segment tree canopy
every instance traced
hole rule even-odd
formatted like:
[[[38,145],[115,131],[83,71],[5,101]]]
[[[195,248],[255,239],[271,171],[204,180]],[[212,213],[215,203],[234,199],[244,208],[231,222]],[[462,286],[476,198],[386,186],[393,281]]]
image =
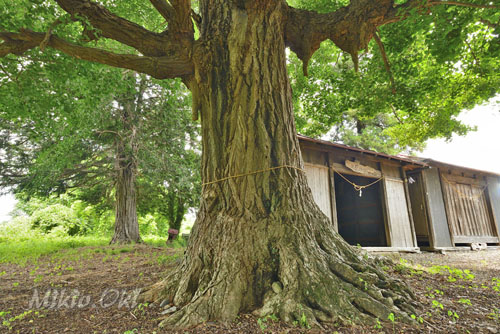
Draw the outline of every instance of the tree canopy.
[[[497,69],[500,68],[499,21],[498,10],[471,8],[472,3],[451,3],[447,5],[412,10],[408,19],[378,28],[373,38],[359,56],[359,71],[353,71],[354,64],[349,54],[328,41],[322,43],[321,47],[310,60],[307,78],[302,75],[302,63],[292,53],[290,69],[298,130],[305,135],[316,136],[331,131],[332,139],[351,145],[388,153],[397,153],[406,149],[418,149],[430,138],[441,137],[450,138],[453,133],[463,134],[469,129],[456,120],[456,116],[464,109],[469,109],[495,95],[500,86],[500,77]],[[347,2],[319,1],[294,1],[301,7],[321,11],[336,9]],[[427,15],[419,15],[424,10],[428,11]]]
[[[91,204],[110,209],[115,202],[111,200],[117,181],[116,167],[118,146],[122,146],[127,159],[132,159],[138,174],[137,186],[139,211],[142,215],[155,212],[178,228],[187,209],[197,204],[199,189],[197,142],[197,126],[190,121],[189,96],[179,81],[161,82],[126,71],[106,68],[98,64],[78,62],[73,59],[46,52],[35,59],[28,57],[16,62],[3,61],[1,69],[4,79],[0,88],[0,97],[4,103],[0,113],[2,124],[0,131],[2,155],[0,162],[0,186],[12,188],[26,196],[48,196],[54,193],[63,193],[70,189],[79,188],[77,197]]]

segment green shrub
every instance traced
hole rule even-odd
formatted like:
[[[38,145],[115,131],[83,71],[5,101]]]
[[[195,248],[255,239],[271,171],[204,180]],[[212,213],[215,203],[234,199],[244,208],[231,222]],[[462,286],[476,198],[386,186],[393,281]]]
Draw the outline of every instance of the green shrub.
[[[83,234],[86,232],[87,228],[83,222],[78,218],[72,209],[61,204],[53,204],[41,209],[34,211],[31,217],[31,224],[32,228],[40,230],[45,233],[49,233],[53,231],[58,235],[64,235],[64,234],[72,236],[79,234]]]

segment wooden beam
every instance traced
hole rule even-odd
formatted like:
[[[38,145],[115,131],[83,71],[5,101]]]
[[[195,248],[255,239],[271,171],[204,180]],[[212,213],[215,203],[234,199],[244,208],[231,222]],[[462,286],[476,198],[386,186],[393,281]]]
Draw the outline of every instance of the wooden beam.
[[[474,243],[499,243],[499,239],[498,237],[484,236],[455,236],[454,239],[454,243],[456,244],[460,244],[465,243],[463,244]]]
[[[343,165],[338,163],[333,162],[331,163],[330,164],[331,168],[340,173],[345,174],[358,176],[370,178],[379,178],[383,175],[380,171],[376,171],[378,172],[373,174],[368,174],[357,172],[354,171],[348,168]]]
[[[458,183],[474,185],[481,186],[486,186],[486,181],[482,178],[474,178],[461,176],[453,174],[449,174],[442,171],[441,172],[441,176],[445,182],[448,181]]]

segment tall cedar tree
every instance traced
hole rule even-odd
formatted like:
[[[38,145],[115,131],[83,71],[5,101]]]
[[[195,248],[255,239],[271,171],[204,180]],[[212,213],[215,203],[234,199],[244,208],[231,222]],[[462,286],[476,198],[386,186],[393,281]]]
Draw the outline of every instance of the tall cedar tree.
[[[129,71],[106,68],[98,64],[84,63],[66,59],[55,65],[48,62],[50,55],[45,54],[38,62],[24,62],[21,75],[4,83],[0,88],[0,95],[5,104],[0,112],[0,149],[3,153],[0,159],[0,187],[7,187],[26,196],[46,196],[63,193],[74,188],[79,188],[80,197],[92,204],[99,204],[103,207],[114,206],[115,215],[114,234],[110,243],[141,242],[138,221],[138,209],[143,214],[156,212],[169,221],[169,225],[178,228],[187,208],[195,202],[197,191],[197,174],[193,167],[199,159],[192,150],[197,134],[196,127],[190,124],[188,108],[189,100],[179,82],[174,81],[158,83],[144,75],[137,75]],[[16,63],[1,68],[2,74],[11,79],[17,70]],[[30,99],[36,100],[36,106],[25,102]],[[75,80],[82,72],[86,75]],[[109,200],[113,194],[115,201]]]

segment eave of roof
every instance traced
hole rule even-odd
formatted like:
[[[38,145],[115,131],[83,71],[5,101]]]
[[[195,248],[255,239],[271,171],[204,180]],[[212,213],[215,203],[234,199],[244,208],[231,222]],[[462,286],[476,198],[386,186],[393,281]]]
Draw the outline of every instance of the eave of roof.
[[[500,174],[494,172],[482,170],[466,167],[443,162],[428,158],[422,158],[421,160],[430,166],[437,167],[447,168],[452,169],[459,169],[468,172],[478,174],[492,175],[496,176],[500,176]]]
[[[418,167],[428,167],[428,164],[426,162],[414,160],[408,157],[405,157],[390,155],[369,150],[362,149],[342,144],[330,142],[330,141],[323,140],[311,138],[303,135],[298,135],[299,140],[306,142],[323,145],[334,148],[342,149],[359,153],[371,155],[377,157],[384,158],[390,160],[395,160],[403,162]]]

